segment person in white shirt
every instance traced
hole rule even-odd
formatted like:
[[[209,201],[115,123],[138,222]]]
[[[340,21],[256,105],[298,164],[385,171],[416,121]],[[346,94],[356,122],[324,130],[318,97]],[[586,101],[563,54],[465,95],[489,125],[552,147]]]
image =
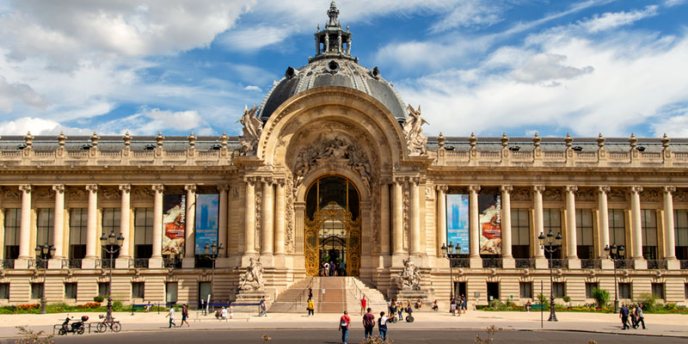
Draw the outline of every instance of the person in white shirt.
[[[174,321],[175,311],[174,307],[170,307],[170,309],[166,317],[169,317],[169,328],[176,327],[176,325]]]
[[[381,312],[380,313],[380,318],[378,319],[378,323],[379,335],[382,340],[386,340],[387,329],[387,325],[388,317],[386,316],[384,311],[383,311]]]
[[[228,316],[228,312],[226,307],[223,307],[221,313],[221,319],[223,320],[227,320]]]

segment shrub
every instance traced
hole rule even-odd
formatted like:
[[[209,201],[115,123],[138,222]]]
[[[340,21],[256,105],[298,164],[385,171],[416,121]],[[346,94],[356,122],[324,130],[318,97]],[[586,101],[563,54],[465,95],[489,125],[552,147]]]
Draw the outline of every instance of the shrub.
[[[538,303],[544,305],[545,308],[548,308],[549,306],[549,302],[547,298],[544,294],[541,293],[537,295]]]
[[[598,288],[594,288],[592,292],[592,295],[596,302],[598,308],[602,308],[606,307],[609,302],[610,296],[608,291],[604,289]]]
[[[102,305],[100,303],[96,302],[89,302],[84,304],[80,307],[85,308],[98,308]]]
[[[115,311],[119,312],[121,311],[125,311],[123,303],[120,301],[113,301],[112,307],[114,312]]]
[[[94,302],[102,303],[105,300],[103,296],[99,295],[93,298]]]
[[[27,311],[37,309],[39,308],[39,304],[21,304],[17,306],[17,310],[22,311]]]
[[[648,311],[646,312],[651,312],[655,311],[657,307],[656,302],[657,300],[655,296],[651,294],[647,293],[644,293],[640,295],[638,300],[635,301],[639,302],[643,304],[643,310]]]

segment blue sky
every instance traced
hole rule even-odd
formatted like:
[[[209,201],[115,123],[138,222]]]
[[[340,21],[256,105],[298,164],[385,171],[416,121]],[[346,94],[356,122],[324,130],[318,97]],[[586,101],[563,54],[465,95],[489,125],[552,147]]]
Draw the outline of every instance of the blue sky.
[[[595,136],[600,132],[608,136],[657,136],[688,137],[688,0],[593,0],[569,1],[547,0],[339,0],[340,20],[353,31],[352,52],[365,67],[379,66],[383,77],[393,83],[405,102],[422,107],[428,135],[493,135],[530,136],[536,131],[545,136]],[[0,0],[0,131],[0,135],[47,134],[120,134],[147,135],[162,132],[167,135],[200,135],[239,134],[238,119],[245,105],[257,105],[288,66],[301,67],[314,52],[313,31],[325,22],[330,0],[163,0],[60,0]]]

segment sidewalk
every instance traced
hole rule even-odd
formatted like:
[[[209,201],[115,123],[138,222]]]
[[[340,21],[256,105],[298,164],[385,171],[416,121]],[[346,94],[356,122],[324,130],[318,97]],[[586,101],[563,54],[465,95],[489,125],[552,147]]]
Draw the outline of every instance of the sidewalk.
[[[491,325],[507,330],[528,330],[532,331],[549,330],[649,335],[656,336],[688,337],[688,315],[664,315],[646,314],[645,320],[648,329],[621,330],[620,321],[615,314],[561,312],[557,314],[559,321],[555,323],[547,322],[548,313],[544,313],[544,327],[541,329],[540,312],[494,312],[472,311],[458,317],[442,312],[414,312],[415,322],[390,324],[393,328],[418,329],[469,329],[482,330]],[[115,318],[122,323],[123,332],[130,331],[175,331],[235,329],[289,329],[336,328],[340,314],[318,314],[309,318],[304,314],[282,313],[270,314],[266,317],[259,317],[255,314],[234,314],[233,319],[220,321],[215,319],[214,315],[202,316],[194,311],[191,314],[190,327],[168,329],[165,313],[114,313]],[[3,315],[0,324],[0,338],[16,337],[16,327],[21,325],[52,333],[52,325],[61,323],[68,313],[39,315],[29,314]],[[352,326],[356,328],[362,327],[359,312],[351,312]],[[83,313],[90,317],[90,323],[97,323],[99,313]],[[69,313],[77,319],[82,313]],[[176,320],[177,324],[181,322],[179,314]]]

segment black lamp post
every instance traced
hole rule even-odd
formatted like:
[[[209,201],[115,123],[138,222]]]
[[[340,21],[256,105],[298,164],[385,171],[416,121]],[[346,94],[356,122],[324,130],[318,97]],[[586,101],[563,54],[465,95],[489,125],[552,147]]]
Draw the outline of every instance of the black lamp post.
[[[548,261],[550,276],[550,313],[548,321],[558,321],[556,316],[554,299],[553,286],[553,258],[552,256],[556,249],[554,244],[560,243],[562,239],[561,233],[560,232],[555,235],[551,229],[550,229],[546,236],[542,231],[538,237],[540,245],[545,251],[549,256]]]
[[[460,252],[461,248],[458,242],[455,247],[451,241],[448,246],[443,243],[441,249],[448,259],[449,260],[450,282],[450,300],[454,298],[454,290],[453,269],[452,258],[455,258]]]
[[[625,253],[625,249],[624,245],[611,245],[613,246],[606,245],[604,250],[607,254],[607,257],[613,261],[614,269],[614,292],[615,290],[614,299],[614,312],[617,313],[619,308],[618,290],[617,275],[616,267],[617,263],[617,260],[621,260],[625,258],[624,253]]]
[[[113,261],[113,257],[116,252],[118,252],[123,243],[124,239],[121,233],[116,234],[114,230],[111,230],[109,235],[103,234],[100,238],[103,251],[109,255],[109,263],[110,261],[109,270],[109,282],[108,287],[107,310],[105,322],[113,322],[112,313],[112,300],[111,296],[112,286],[112,272],[114,263]]]
[[[210,259],[212,263],[211,280],[211,294],[213,293],[214,275],[215,268],[215,264],[220,252],[223,248],[223,243],[218,244],[215,240],[210,244],[206,243],[204,247],[204,252],[206,256]]]
[[[40,306],[40,314],[46,314],[46,309],[47,303],[45,295],[45,290],[47,271],[47,261],[54,255],[56,248],[52,245],[47,244],[39,245],[35,248],[36,258],[36,267],[39,268],[42,266],[44,272],[43,287],[41,291]],[[42,260],[40,265],[38,259]]]

